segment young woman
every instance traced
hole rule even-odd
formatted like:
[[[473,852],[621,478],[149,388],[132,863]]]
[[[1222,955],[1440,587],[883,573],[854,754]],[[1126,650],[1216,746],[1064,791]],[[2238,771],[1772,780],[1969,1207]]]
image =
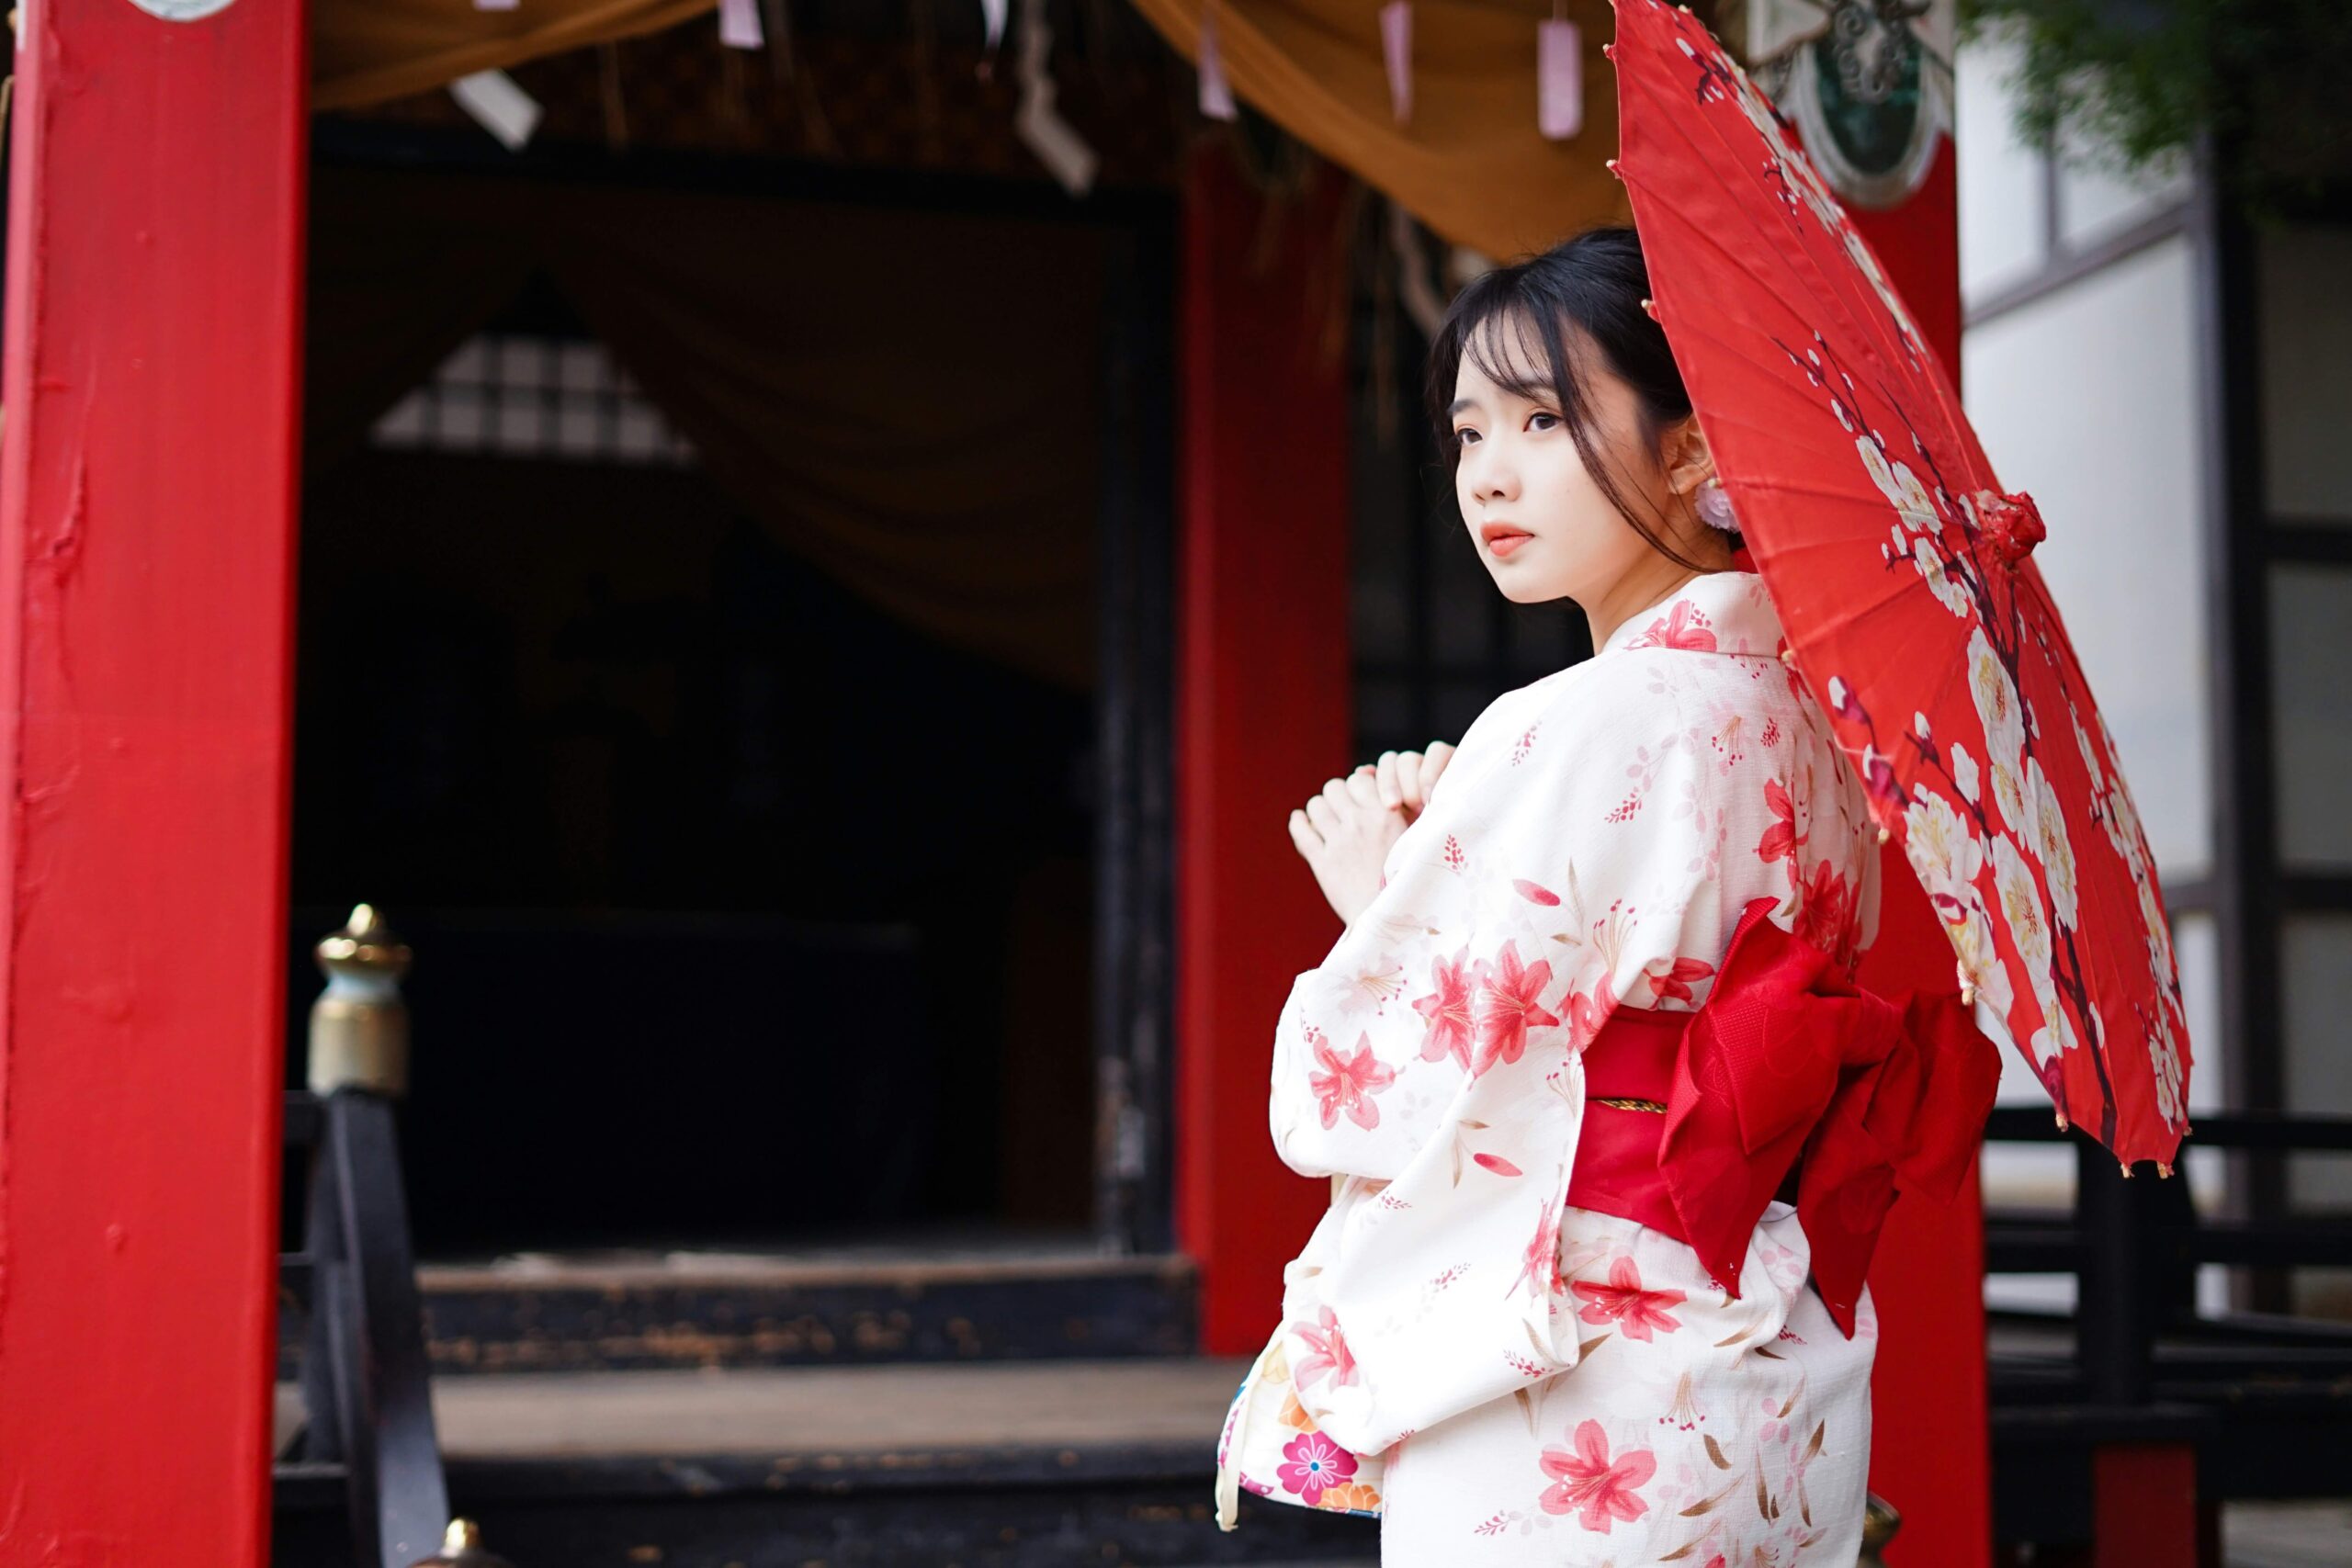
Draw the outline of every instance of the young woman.
[[[1742,1127],[1735,1089],[1770,1053],[1748,1026],[1759,987],[1803,976],[1802,1002],[1854,996],[1843,978],[1876,923],[1878,835],[1820,713],[1781,659],[1784,637],[1758,577],[1741,569],[1735,525],[1664,334],[1643,309],[1648,281],[1634,231],[1605,227],[1475,281],[1456,300],[1432,349],[1429,387],[1469,538],[1504,596],[1522,604],[1572,599],[1589,620],[1595,657],[1498,698],[1451,752],[1390,757],[1328,784],[1289,821],[1294,840],[1347,928],[1321,965],[1299,976],[1277,1026],[1270,1112],[1276,1146],[1293,1169],[1333,1179],[1332,1205],[1285,1276],[1284,1320],[1236,1398],[1219,1449],[1219,1522],[1231,1529],[1238,1493],[1379,1515],[1385,1564],[1851,1564],[1863,1524],[1875,1314],[1854,1262],[1826,1301],[1795,1207],[1794,1152],[1811,1126]],[[1736,970],[1737,992],[1687,1044],[1684,1032]],[[1669,1100],[1677,1111],[1676,1160],[1663,1154]]]

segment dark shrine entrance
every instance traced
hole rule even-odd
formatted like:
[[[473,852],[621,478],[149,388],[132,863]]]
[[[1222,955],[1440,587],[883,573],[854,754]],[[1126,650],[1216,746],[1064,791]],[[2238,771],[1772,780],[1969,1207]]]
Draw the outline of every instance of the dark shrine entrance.
[[[307,945],[364,897],[412,943],[414,1061],[401,1137],[419,1255],[456,1265],[526,1253],[578,1259],[1159,1250],[1167,1246],[1163,1067],[1134,1055],[1166,1034],[1127,1025],[1165,1004],[1148,975],[1164,916],[1170,204],[1158,195],[1072,203],[1057,190],[554,150],[480,172],[457,138],[345,127],[323,130],[313,170],[309,465],[302,522],[289,1006],[316,994]]]

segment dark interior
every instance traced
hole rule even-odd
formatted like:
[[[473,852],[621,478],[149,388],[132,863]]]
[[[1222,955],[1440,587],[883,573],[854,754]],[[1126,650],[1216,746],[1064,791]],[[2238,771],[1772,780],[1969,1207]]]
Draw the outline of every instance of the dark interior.
[[[853,588],[795,537],[789,488],[747,495],[695,460],[617,460],[610,452],[520,453],[381,437],[381,413],[374,430],[310,459],[301,549],[288,1081],[300,1081],[302,1015],[319,985],[307,949],[358,900],[372,901],[414,949],[413,1089],[402,1115],[405,1168],[421,1254],[447,1259],[523,1248],[741,1247],[1069,1232],[1088,1224],[1092,1197],[1091,964],[1096,694],[977,650],[957,626],[923,626]],[[595,330],[547,273],[532,269],[487,319],[449,334],[561,345],[594,341]],[[1091,460],[1090,414],[1006,431],[1015,468]],[[865,321],[865,375],[912,378],[931,346],[885,312]],[[1099,359],[1101,292],[1061,290],[1074,319],[1037,352]],[[923,275],[950,308],[986,312],[988,279],[940,264]],[[333,351],[314,307],[312,365]],[[1091,616],[1091,598],[1037,612]]]

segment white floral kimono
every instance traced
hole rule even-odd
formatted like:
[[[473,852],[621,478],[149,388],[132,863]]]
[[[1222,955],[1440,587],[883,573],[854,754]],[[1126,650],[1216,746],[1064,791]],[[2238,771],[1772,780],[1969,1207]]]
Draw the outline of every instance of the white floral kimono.
[[[1386,1564],[1851,1564],[1863,1518],[1875,1314],[1864,1291],[1849,1339],[1808,1285],[1809,1246],[1788,1203],[1769,1205],[1748,1243],[1735,1297],[1711,1281],[1690,1245],[1633,1221],[1566,1204],[1586,1100],[1581,1052],[1615,1008],[1694,1010],[1702,1003],[1746,904],[1770,897],[1772,922],[1849,961],[1876,927],[1878,833],[1822,716],[1780,660],[1782,633],[1758,576],[1730,571],[1698,578],[1614,631],[1593,659],[1501,696],[1473,724],[1421,815],[1391,849],[1380,893],[1290,993],[1275,1038],[1269,1120],[1279,1153],[1295,1171],[1333,1178],[1332,1205],[1285,1274],[1283,1322],[1239,1389],[1218,1447],[1218,1520],[1233,1529],[1238,1493],[1380,1516]]]

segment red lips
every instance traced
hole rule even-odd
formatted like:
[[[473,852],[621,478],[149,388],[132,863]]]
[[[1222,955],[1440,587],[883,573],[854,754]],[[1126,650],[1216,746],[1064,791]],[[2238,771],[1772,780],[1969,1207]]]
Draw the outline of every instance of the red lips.
[[[1533,536],[1529,532],[1505,523],[1488,523],[1481,526],[1480,537],[1489,553],[1498,558],[1506,558]]]

